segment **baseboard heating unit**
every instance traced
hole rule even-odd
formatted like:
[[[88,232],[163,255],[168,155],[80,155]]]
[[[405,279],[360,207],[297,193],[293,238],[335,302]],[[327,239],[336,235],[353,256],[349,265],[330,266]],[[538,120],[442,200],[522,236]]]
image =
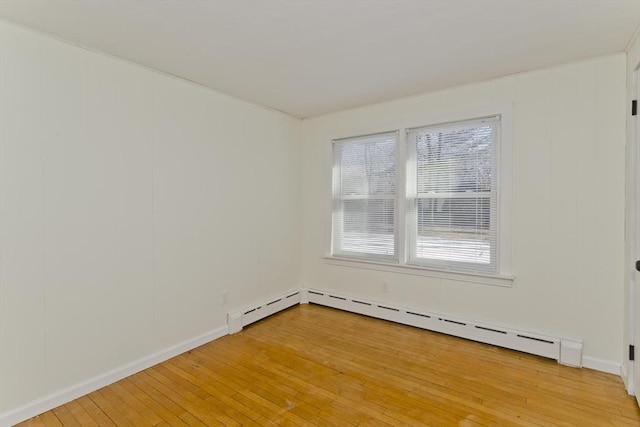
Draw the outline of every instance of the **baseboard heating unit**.
[[[241,331],[243,327],[272,315],[289,307],[299,304],[301,301],[300,296],[302,291],[298,290],[293,290],[261,303],[250,306],[238,311],[228,313],[228,333],[233,334]]]
[[[582,341],[549,336],[491,325],[469,320],[400,307],[390,304],[372,301],[317,289],[302,288],[298,290],[293,290],[258,304],[228,314],[228,333],[233,334],[241,331],[243,327],[297,304],[304,303],[313,303],[368,316],[463,338],[553,359],[562,364],[582,368]]]
[[[429,330],[523,352],[553,359],[563,364],[578,367],[582,367],[582,342],[578,340],[553,337],[522,331],[431,313],[398,307],[391,304],[381,303],[315,289],[305,289],[300,299],[304,302],[309,302],[381,319]]]

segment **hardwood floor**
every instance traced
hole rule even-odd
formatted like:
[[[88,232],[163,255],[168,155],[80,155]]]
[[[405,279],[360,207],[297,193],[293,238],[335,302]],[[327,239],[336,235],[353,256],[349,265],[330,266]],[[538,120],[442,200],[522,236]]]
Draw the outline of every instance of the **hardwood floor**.
[[[300,305],[292,308],[248,327],[239,334],[219,339],[20,424],[25,426],[227,426],[309,425],[326,426],[570,426],[640,426],[640,412],[633,398],[627,395],[619,377],[595,371],[561,366],[554,361],[315,305]]]

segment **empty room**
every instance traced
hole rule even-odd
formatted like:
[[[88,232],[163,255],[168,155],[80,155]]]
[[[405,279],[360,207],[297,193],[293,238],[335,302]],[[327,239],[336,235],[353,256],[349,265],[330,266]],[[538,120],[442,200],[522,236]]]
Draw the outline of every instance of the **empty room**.
[[[640,426],[640,139],[640,0],[0,0],[0,426]]]

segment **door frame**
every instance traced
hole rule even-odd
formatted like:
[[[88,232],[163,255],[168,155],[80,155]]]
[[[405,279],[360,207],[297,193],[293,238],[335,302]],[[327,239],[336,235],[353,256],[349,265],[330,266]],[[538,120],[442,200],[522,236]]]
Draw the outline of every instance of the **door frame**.
[[[639,288],[640,277],[635,269],[635,262],[640,259],[640,220],[639,216],[640,210],[640,186],[638,182],[640,175],[638,168],[640,164],[640,124],[639,115],[633,116],[628,112],[629,126],[627,188],[627,224],[628,258],[624,268],[628,269],[628,298],[627,305],[628,313],[627,336],[629,345],[640,344],[640,292]],[[635,396],[640,405],[640,353],[634,361],[630,361],[625,347],[623,367],[627,366],[627,371],[621,373],[626,384],[628,393]],[[630,100],[640,100],[640,61],[633,69],[629,90]]]

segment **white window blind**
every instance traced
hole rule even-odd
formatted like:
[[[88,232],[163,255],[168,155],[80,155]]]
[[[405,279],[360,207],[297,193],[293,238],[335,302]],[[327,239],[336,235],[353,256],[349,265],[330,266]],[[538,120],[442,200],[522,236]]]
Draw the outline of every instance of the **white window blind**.
[[[333,141],[333,199],[332,214],[333,218],[332,255],[376,259],[388,261],[397,261],[396,174],[396,155],[398,132],[386,133],[343,139]]]
[[[428,267],[476,273],[497,273],[497,229],[498,189],[497,164],[499,129],[499,116],[482,119],[407,130],[408,151],[407,174],[407,212],[408,262]]]

